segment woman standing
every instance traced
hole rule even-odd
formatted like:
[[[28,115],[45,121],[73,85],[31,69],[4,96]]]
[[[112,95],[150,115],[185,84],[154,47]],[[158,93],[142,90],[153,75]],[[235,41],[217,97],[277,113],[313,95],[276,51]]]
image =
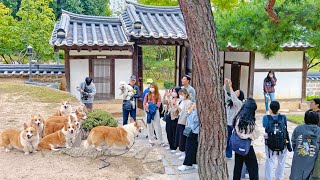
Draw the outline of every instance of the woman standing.
[[[186,156],[185,158],[182,166],[178,167],[178,170],[183,171],[195,168],[196,169],[198,168],[197,164],[196,159],[198,144],[198,136],[200,128],[199,127],[199,123],[198,114],[196,108],[196,104],[194,103],[192,103],[188,109],[188,113],[187,124],[186,128],[190,128],[190,133],[187,138],[186,143]]]
[[[237,90],[235,93],[232,88],[232,83],[229,79],[225,79],[224,87],[225,93],[225,98],[227,117],[227,126],[228,134],[226,152],[226,157],[230,159],[232,158],[232,151],[230,139],[232,133],[233,127],[233,120],[241,108],[243,104],[244,97],[244,93],[240,90]]]
[[[163,146],[162,132],[160,124],[160,115],[159,110],[161,103],[161,97],[159,93],[158,86],[154,83],[153,82],[150,86],[149,91],[146,95],[144,99],[144,107],[147,113],[147,125],[148,135],[149,141],[151,145],[154,145],[153,127],[155,130],[157,139],[160,141],[160,145]]]
[[[269,114],[269,97],[271,101],[274,101],[275,99],[275,90],[274,86],[276,86],[277,80],[276,76],[275,78],[275,73],[273,71],[269,71],[267,76],[264,80],[263,86],[265,102],[266,112],[266,114]]]
[[[255,112],[257,108],[257,105],[254,99],[250,98],[248,98],[237,115],[234,119],[233,124],[235,131],[239,137],[239,138],[244,139],[250,139],[253,141],[258,138],[260,133],[256,124]],[[251,145],[247,155],[243,156],[239,154],[235,153],[235,162],[233,174],[234,174],[233,179],[236,180],[240,180],[241,178],[241,173],[243,165],[244,162],[249,172],[249,174],[250,180],[257,180],[259,179],[258,172],[258,165],[256,156],[252,145]]]
[[[167,95],[167,99],[165,103],[165,104],[168,108],[168,110],[166,114],[165,113],[166,127],[167,137],[169,145],[170,146],[165,149],[170,150],[171,150],[172,153],[175,153],[177,148],[176,143],[175,145],[176,131],[178,121],[179,113],[178,109],[174,106],[174,104],[178,104],[180,103],[179,94],[178,94],[181,89],[180,87],[177,87],[171,90],[173,91]]]
[[[184,160],[185,156],[186,138],[187,137],[183,135],[183,131],[184,131],[188,115],[188,109],[191,103],[191,100],[190,95],[187,90],[187,89],[182,88],[179,92],[179,96],[181,100],[182,101],[178,104],[174,104],[175,106],[179,111],[180,112],[179,115],[178,123],[176,133],[176,140],[175,140],[177,147],[179,147],[180,152],[176,153],[176,155],[180,156],[179,158],[180,160]]]

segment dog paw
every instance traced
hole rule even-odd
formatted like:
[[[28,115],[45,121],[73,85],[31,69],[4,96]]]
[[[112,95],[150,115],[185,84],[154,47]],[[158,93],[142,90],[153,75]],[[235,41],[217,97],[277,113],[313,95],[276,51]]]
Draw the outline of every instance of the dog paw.
[[[97,151],[101,152],[102,150],[102,148],[96,148]]]
[[[54,151],[59,151],[59,149],[58,149],[53,148],[53,149],[50,150]]]
[[[10,152],[10,149],[6,148],[5,151],[6,152]]]
[[[37,153],[39,151],[34,150],[36,151],[33,151],[33,153]]]
[[[31,154],[28,152],[23,153],[26,155],[27,155]]]

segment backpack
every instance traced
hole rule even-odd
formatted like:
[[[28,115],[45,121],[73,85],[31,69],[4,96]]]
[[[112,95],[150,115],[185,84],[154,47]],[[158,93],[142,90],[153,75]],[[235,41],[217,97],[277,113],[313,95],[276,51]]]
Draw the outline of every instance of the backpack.
[[[268,126],[266,130],[266,132],[268,135],[268,139],[266,140],[266,144],[271,151],[279,153],[280,152],[282,153],[286,146],[287,146],[286,142],[287,136],[287,128],[283,121],[282,122],[283,116],[279,115],[277,120],[274,120],[271,115],[268,115]]]
[[[247,155],[250,149],[251,143],[251,139],[241,139],[238,135],[236,131],[237,130],[233,130],[230,140],[232,149],[236,153],[240,155],[245,156]]]

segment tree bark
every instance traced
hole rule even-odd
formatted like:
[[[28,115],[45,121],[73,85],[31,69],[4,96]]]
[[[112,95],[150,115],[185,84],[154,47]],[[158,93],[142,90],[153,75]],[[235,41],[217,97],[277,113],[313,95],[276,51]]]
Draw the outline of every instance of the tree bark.
[[[226,180],[228,176],[227,166],[225,154],[226,142],[226,117],[225,113],[223,85],[222,76],[220,68],[219,52],[216,40],[216,32],[214,24],[214,19],[209,0],[179,0],[180,6],[183,14],[189,41],[192,50],[193,66],[192,64],[193,81],[197,95],[197,106],[200,122],[200,136],[197,159],[199,167],[199,176],[201,180],[210,179]]]
[[[266,10],[269,16],[272,20],[273,22],[278,23],[280,22],[280,20],[277,15],[275,11],[274,12],[274,7],[276,0],[268,0],[268,2],[266,6],[265,5],[265,10]]]

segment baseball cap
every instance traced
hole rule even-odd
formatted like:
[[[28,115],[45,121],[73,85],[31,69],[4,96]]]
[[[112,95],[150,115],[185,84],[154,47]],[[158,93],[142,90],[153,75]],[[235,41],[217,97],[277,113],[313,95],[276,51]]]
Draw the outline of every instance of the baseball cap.
[[[148,80],[147,78],[147,85],[149,83],[153,83],[153,81],[150,77]]]
[[[136,81],[136,76],[134,75],[133,74],[130,78],[130,80],[132,80]]]

